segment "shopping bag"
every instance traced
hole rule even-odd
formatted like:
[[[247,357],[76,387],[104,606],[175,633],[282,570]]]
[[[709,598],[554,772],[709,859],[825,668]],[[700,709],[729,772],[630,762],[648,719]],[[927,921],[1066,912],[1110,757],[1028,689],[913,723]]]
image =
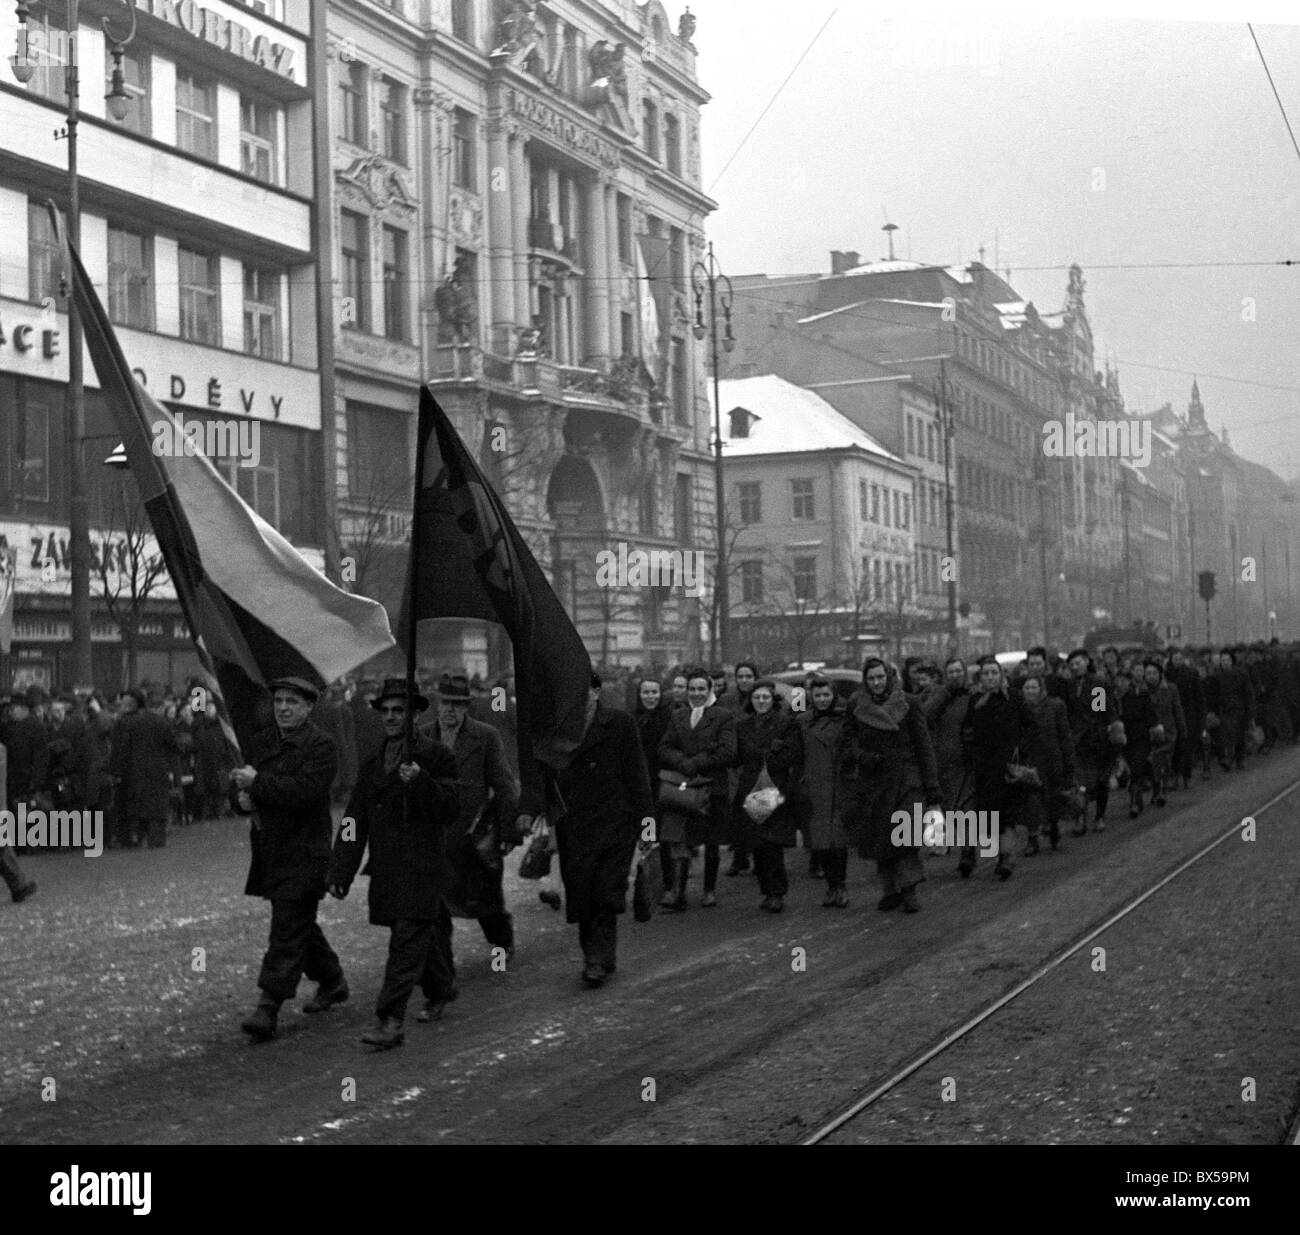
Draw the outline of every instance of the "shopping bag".
[[[645,922],[655,916],[656,909],[664,894],[662,863],[658,844],[643,848],[639,847],[634,866],[633,889],[633,914],[636,921]]]

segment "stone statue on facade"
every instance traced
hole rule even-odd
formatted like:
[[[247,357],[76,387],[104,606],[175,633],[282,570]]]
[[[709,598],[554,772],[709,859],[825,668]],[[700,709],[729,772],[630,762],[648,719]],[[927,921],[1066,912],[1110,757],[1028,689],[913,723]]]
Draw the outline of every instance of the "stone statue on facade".
[[[681,40],[690,43],[697,27],[697,19],[691,12],[688,5],[679,20],[678,36]]]
[[[526,67],[537,53],[539,36],[536,0],[497,0],[496,7],[498,22],[498,46],[493,49],[491,56],[505,56]]]
[[[588,55],[589,65],[592,77],[591,86],[597,86],[607,82],[611,92],[627,103],[629,95],[624,56],[626,45],[623,41],[613,44],[605,40],[598,40],[589,50]]]
[[[434,297],[435,308],[445,332],[459,345],[469,342],[478,318],[477,304],[473,287],[470,281],[466,257],[457,257],[453,270],[435,292]]]

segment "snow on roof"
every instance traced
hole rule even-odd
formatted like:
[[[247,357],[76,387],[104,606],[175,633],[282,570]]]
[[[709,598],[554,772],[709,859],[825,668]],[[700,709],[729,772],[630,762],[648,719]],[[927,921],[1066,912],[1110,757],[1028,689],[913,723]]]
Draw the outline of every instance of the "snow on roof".
[[[821,312],[799,319],[797,324],[801,325],[808,324],[843,313],[861,308],[872,302],[869,300],[863,300]]]
[[[953,280],[960,283],[972,283],[973,279],[968,266],[960,265],[941,267],[900,259],[869,262],[847,270],[842,273],[848,276],[911,272],[925,270],[942,269]]]
[[[859,449],[893,462],[903,462],[816,393],[772,375],[725,380],[720,383],[723,438],[726,454],[732,458],[832,450]],[[751,413],[749,437],[732,437],[730,411],[739,408]],[[711,405],[713,389],[709,389]]]
[[[936,309],[942,309],[946,307],[942,302],[924,302],[901,299],[876,297],[855,302],[798,319],[797,325],[811,324],[841,314],[860,309],[873,304],[893,304]]]

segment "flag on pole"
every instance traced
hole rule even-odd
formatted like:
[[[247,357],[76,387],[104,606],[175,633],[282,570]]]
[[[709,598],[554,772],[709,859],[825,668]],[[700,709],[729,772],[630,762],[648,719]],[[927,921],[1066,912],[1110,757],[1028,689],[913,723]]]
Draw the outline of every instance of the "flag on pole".
[[[137,383],[78,254],[67,244],[73,291],[100,385],[122,438],[129,466],[203,665],[219,687],[241,747],[255,730],[270,722],[267,682],[279,676],[299,676],[321,687],[395,644],[383,606],[337,588],[238,496],[203,453],[154,453],[154,441],[181,441],[171,414]]]
[[[531,551],[444,411],[426,387],[421,390],[418,427],[412,553],[399,629],[406,635],[411,622],[434,618],[473,618],[500,623],[510,636],[514,654],[520,768],[527,781],[531,758],[553,769],[562,769],[582,740],[593,665],[584,644]]]
[[[0,547],[0,653],[9,654],[11,650],[16,599],[17,551],[13,547]]]

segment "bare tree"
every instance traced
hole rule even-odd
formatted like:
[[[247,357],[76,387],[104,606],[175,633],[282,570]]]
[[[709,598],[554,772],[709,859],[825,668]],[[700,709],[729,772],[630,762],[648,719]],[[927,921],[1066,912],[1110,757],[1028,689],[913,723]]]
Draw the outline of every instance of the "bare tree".
[[[108,497],[103,543],[99,546],[92,545],[92,570],[108,613],[120,632],[124,654],[121,686],[125,688],[135,681],[137,674],[140,631],[150,597],[167,577],[165,564],[151,533],[149,522],[130,476],[122,475],[120,483],[111,486]]]
[[[836,622],[837,597],[832,593],[808,596],[800,583],[790,563],[778,560],[775,564],[778,577],[777,586],[766,592],[761,612],[771,620],[772,627],[779,632],[781,648],[794,650],[794,656],[790,658],[801,665],[808,660],[809,645]]]

